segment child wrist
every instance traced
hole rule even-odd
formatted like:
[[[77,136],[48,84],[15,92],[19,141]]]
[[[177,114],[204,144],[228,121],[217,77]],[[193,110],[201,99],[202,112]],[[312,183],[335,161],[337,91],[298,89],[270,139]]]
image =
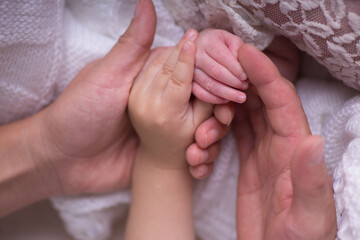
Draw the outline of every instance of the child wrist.
[[[164,149],[154,149],[140,144],[138,150],[136,159],[139,163],[159,169],[170,170],[184,170],[188,171],[188,165],[186,159],[185,150],[176,150],[168,151]]]

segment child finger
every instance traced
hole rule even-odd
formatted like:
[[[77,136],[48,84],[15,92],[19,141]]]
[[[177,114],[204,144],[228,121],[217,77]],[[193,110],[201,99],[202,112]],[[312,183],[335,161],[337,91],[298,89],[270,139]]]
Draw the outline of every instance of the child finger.
[[[242,89],[246,89],[243,87],[246,87],[244,83],[244,81],[242,81],[230,71],[226,68],[222,62],[218,61],[217,61],[213,58],[205,53],[205,55],[199,56],[197,58],[197,67],[214,79],[220,81],[225,84],[234,88]],[[236,59],[235,58],[236,63],[240,66],[240,65]],[[200,62],[200,58],[204,58],[201,60]]]
[[[273,62],[263,53],[250,44],[245,44],[240,48],[238,58],[244,68],[247,72],[250,81],[256,89],[265,107],[266,113],[270,127],[278,134],[282,136],[308,135],[310,131],[302,105],[294,87],[290,82],[282,77]]]
[[[225,32],[223,34],[227,35],[231,35],[230,37],[228,36],[224,37],[224,42],[225,40],[226,45],[222,44],[218,44],[215,48],[207,48],[206,50],[209,56],[219,63],[220,64],[227,68],[231,73],[239,79],[239,80],[244,81],[248,78],[244,70],[239,62],[237,58],[238,52],[238,50],[243,43],[243,41],[238,37],[229,33],[224,31]]]
[[[205,149],[217,142],[219,141],[230,131],[231,127],[222,124],[213,116],[212,116],[201,124],[197,129],[195,133],[195,140],[198,146]]]
[[[211,93],[221,98],[231,101],[239,103],[241,103],[245,102],[246,98],[246,94],[236,89],[232,88],[217,81],[199,69],[195,69],[195,75],[198,80],[197,82],[204,88],[210,92]]]
[[[214,110],[214,115],[219,122],[220,123],[224,125],[229,126],[234,118],[235,108],[234,104],[231,102],[230,102],[226,104],[221,104],[215,105]]]
[[[212,145],[205,149],[200,148],[195,142],[191,145],[190,145],[186,152],[186,156],[188,164],[193,167],[199,166],[200,165],[214,162],[215,159],[219,153],[221,147],[220,140]]]
[[[155,80],[151,87],[152,90],[157,91],[164,91],[165,87],[167,86],[169,77],[172,76],[173,72],[178,61],[179,54],[183,46],[186,41],[194,41],[197,37],[197,31],[193,29],[189,29],[186,33],[174,48],[172,48],[172,52],[169,54],[167,60],[162,63],[157,75],[156,74]]]
[[[206,178],[212,173],[213,169],[213,163],[209,163],[211,164],[202,164],[198,166],[194,167],[190,167],[189,169],[192,176],[197,179],[202,179]]]
[[[203,101],[208,102],[214,104],[224,104],[230,101],[227,100],[222,98],[221,98],[213,94],[206,90],[196,82],[193,82],[192,89],[192,93],[199,99]]]
[[[247,90],[249,86],[248,82],[247,81],[243,82],[239,81],[237,82],[237,86],[234,87],[234,86],[229,85],[225,79],[219,78],[222,80],[218,81],[215,77],[214,79],[211,75],[209,75],[208,71],[205,71],[199,68],[196,68],[194,74],[194,81],[196,82],[204,88],[208,90],[214,81],[218,82],[224,85],[229,87],[234,88],[241,90]],[[214,95],[217,95],[216,92],[213,92]]]
[[[166,77],[167,83],[166,89],[164,90],[163,97],[167,102],[170,106],[178,106],[182,110],[186,109],[189,103],[192,87],[191,89],[192,84],[194,69],[196,48],[195,43],[190,41],[185,41],[185,42],[179,54],[177,62],[173,71],[171,75]]]
[[[213,105],[209,103],[201,101],[201,100],[195,98],[192,105],[193,107],[193,120],[195,125],[198,126],[211,116],[213,112]]]

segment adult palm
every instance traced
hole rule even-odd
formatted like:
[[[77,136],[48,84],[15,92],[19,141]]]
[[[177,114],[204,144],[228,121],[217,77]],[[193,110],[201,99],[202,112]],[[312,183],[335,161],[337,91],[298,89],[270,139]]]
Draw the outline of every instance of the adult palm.
[[[59,184],[62,188],[62,194],[94,193],[110,191],[129,186],[131,169],[137,146],[137,137],[132,127],[127,114],[127,103],[132,83],[141,70],[149,54],[155,31],[156,23],[156,16],[154,6],[150,0],[138,1],[134,17],[128,29],[105,57],[86,66],[75,78],[57,100],[41,113],[44,117],[45,135],[47,140],[45,149],[50,149],[49,158],[53,160],[53,164],[59,179]]]
[[[248,93],[247,103],[238,107],[234,124],[240,162],[237,202],[237,219],[238,239],[309,239],[334,239],[336,231],[336,225],[335,210],[331,187],[323,156],[323,144],[322,139],[311,135],[300,101],[292,84],[281,76],[273,63],[262,53],[250,45],[244,45],[239,52],[239,60],[246,72],[250,81],[253,85]]]

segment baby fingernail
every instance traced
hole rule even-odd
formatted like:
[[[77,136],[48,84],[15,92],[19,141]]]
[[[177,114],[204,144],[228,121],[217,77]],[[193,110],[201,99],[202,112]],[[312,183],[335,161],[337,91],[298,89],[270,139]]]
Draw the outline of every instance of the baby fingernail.
[[[244,94],[242,94],[237,97],[237,102],[240,103],[244,103],[246,99],[246,95]]]
[[[242,72],[240,75],[240,80],[243,81],[247,79],[247,76],[245,72]]]
[[[247,89],[249,85],[248,82],[242,82],[241,86],[243,90],[244,89]]]
[[[189,29],[186,33],[185,35],[186,39],[191,40],[189,41],[194,41],[196,38],[197,34],[196,30],[192,29]]]

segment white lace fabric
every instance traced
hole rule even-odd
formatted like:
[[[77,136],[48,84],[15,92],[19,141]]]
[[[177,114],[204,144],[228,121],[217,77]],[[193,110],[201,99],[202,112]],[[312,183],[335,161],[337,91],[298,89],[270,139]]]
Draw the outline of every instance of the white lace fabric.
[[[258,1],[240,0],[237,2],[243,5],[269,27],[273,29],[279,34],[286,36],[298,47],[312,56],[320,63],[325,66],[333,76],[342,81],[347,85],[356,89],[360,90],[360,15],[360,4],[352,0],[290,0],[286,1],[274,0],[262,0]]]

